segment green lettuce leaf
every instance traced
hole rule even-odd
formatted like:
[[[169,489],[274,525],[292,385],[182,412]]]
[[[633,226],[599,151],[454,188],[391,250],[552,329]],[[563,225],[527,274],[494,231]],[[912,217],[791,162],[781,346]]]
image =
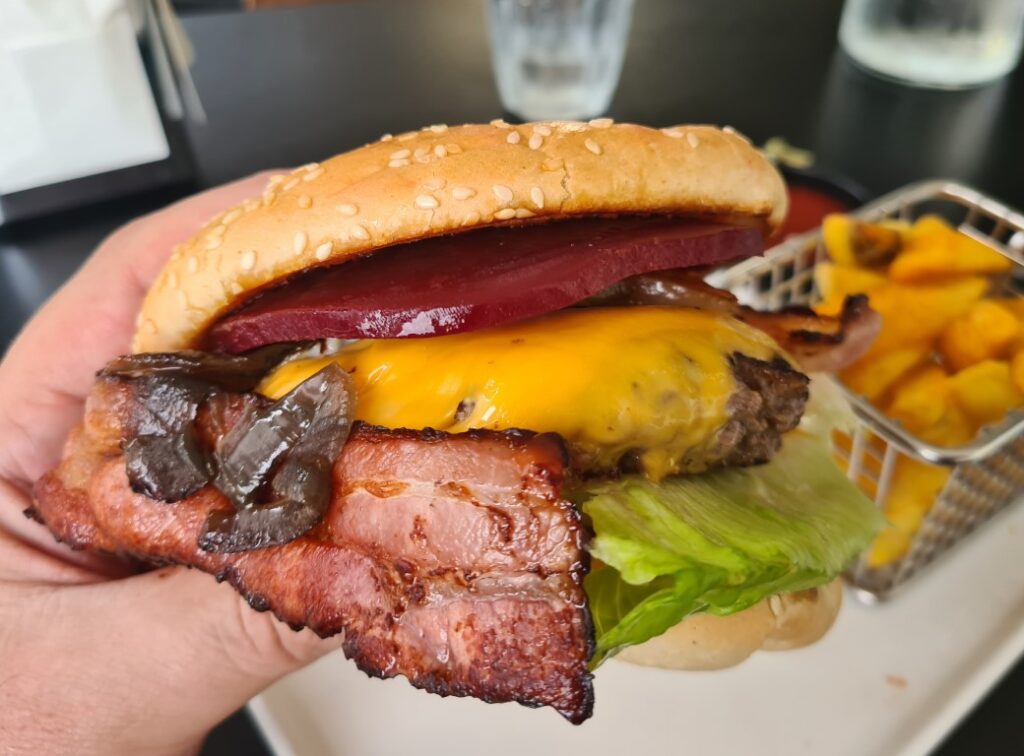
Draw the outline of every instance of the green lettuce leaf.
[[[744,609],[773,594],[804,589],[829,582],[869,543],[884,521],[878,510],[835,464],[826,438],[798,431],[786,435],[781,451],[767,464],[667,479],[656,484],[639,476],[592,484],[578,497],[596,532],[589,551],[605,565],[589,574],[585,583],[596,631],[597,648],[592,667],[625,646],[638,644],[662,633],[689,614],[700,611],[724,615]]]

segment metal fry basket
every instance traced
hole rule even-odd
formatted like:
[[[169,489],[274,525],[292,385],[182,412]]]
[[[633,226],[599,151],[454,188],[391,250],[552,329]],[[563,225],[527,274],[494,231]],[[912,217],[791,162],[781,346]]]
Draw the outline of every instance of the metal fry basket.
[[[864,398],[840,384],[859,420],[853,434],[837,450],[847,466],[847,473],[882,508],[893,490],[894,475],[903,456],[927,466],[948,468],[949,475],[902,558],[874,567],[864,554],[846,576],[864,601],[883,599],[1001,509],[1024,496],[1024,411],[1014,410],[1000,422],[983,427],[969,443],[954,447],[937,446],[915,436]],[[1011,273],[996,280],[998,296],[1024,296],[1024,216],[968,187],[949,181],[938,180],[914,184],[884,196],[851,214],[865,221],[892,219],[911,221],[924,214],[939,214],[965,233],[1007,256],[1014,264]],[[732,290],[742,302],[763,309],[812,304],[821,298],[814,281],[814,268],[828,256],[819,230],[788,239],[759,258],[747,260],[715,275],[714,284]]]

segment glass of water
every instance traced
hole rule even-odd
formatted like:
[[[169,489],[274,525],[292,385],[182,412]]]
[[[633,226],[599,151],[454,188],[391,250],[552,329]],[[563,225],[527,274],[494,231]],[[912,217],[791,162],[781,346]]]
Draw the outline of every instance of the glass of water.
[[[618,82],[625,51],[633,0],[490,0],[489,17],[493,64],[502,103],[507,110],[527,120],[566,119],[585,119],[601,114],[607,109]]]
[[[1024,26],[1024,0],[846,0],[839,32],[840,42],[847,53],[859,64],[877,74],[918,86],[955,89],[974,86],[999,78],[1012,70],[1020,58]]]

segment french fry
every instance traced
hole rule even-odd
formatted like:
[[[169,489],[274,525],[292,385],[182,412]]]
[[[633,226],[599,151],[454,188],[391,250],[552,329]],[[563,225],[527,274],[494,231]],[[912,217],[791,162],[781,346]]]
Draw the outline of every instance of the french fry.
[[[971,419],[980,424],[998,421],[1011,409],[1024,404],[1024,393],[1017,387],[1012,379],[1010,362],[1001,360],[986,360],[969,367],[950,377],[949,381],[953,399]]]
[[[901,422],[905,428],[916,434],[921,434],[938,425],[950,410],[952,395],[945,370],[937,364],[931,363],[915,371],[900,381],[893,389],[892,398],[885,409],[887,415]]]
[[[952,370],[959,371],[985,360],[1004,356],[1018,337],[1021,327],[1013,313],[994,300],[981,300],[973,305],[967,313],[951,322],[940,337],[939,348],[943,357]]]
[[[922,430],[917,434],[922,440],[936,445],[949,447],[961,445],[970,442],[975,436],[980,425],[964,411],[955,400],[948,404],[936,423]]]
[[[866,224],[846,216],[829,216],[823,227],[823,239],[832,260],[817,266],[814,279],[822,300],[814,308],[822,314],[837,315],[846,296],[863,292],[883,320],[881,333],[866,355],[839,375],[847,386],[867,398],[923,441],[940,446],[957,446],[972,441],[982,425],[999,420],[1013,407],[1024,406],[1024,298],[984,299],[992,287],[990,277],[1010,270],[1011,262],[1001,254],[957,230],[937,216],[923,216],[911,226],[899,223]],[[868,565],[878,567],[906,556],[918,529],[951,475],[951,470],[899,456],[883,509],[891,525],[879,534],[865,556]],[[877,492],[878,461],[871,455],[865,455],[857,484],[873,497]],[[850,453],[851,439],[843,435],[836,439],[839,460]]]
[[[1011,373],[1011,379],[1016,389],[1024,394],[1024,347],[1015,353],[1010,363]]]
[[[814,272],[815,283],[823,299],[815,308],[818,313],[835,316],[841,312],[843,303],[847,296],[855,294],[868,293],[888,284],[886,277],[879,273],[854,267],[848,267],[824,261],[816,266]]]
[[[876,536],[867,554],[866,561],[869,567],[878,568],[902,558],[909,550],[910,544],[916,529],[913,530],[891,526],[886,528]]]
[[[927,360],[932,350],[930,344],[922,343],[886,352],[882,352],[867,356],[842,372],[840,376],[843,382],[851,389],[877,404],[891,387],[904,376]]]
[[[868,294],[870,304],[883,318],[882,330],[869,354],[878,354],[920,343],[932,343],[953,320],[965,314],[973,304],[982,298],[989,286],[988,280],[982,277],[967,277],[943,283],[913,286],[890,284],[878,288]]]
[[[883,509],[884,513],[890,524],[876,539],[867,556],[868,565],[875,567],[890,563],[906,555],[913,536],[948,480],[951,473],[949,469],[923,463],[901,456],[897,461],[890,487]]]
[[[955,276],[980,274],[985,275],[1006,272],[1011,268],[1011,260],[986,245],[958,231],[936,216],[923,216],[913,226],[905,238],[904,248],[895,259],[889,269],[889,274],[893,281],[900,283],[918,283]]]
[[[1024,297],[1017,297],[1015,298],[1002,298],[993,300],[998,304],[1012,313],[1024,327]]]
[[[852,231],[855,221],[852,217],[844,214],[830,214],[823,219],[822,226],[822,237],[830,258],[838,265],[851,267],[857,264],[853,254],[852,241]]]
[[[896,256],[903,247],[911,226],[901,221],[883,221],[875,223],[860,221],[848,215],[833,214],[825,217],[822,226],[822,236],[830,257],[836,264],[846,267],[867,267],[874,268],[886,265]]]

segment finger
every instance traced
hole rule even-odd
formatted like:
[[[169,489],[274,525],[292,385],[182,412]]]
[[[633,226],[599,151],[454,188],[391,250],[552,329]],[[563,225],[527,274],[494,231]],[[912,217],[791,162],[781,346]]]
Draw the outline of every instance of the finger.
[[[0,581],[63,584],[94,582],[124,577],[139,572],[137,566],[124,560],[82,550],[73,550],[58,542],[45,527],[23,515],[32,502],[28,496],[0,479]]]
[[[17,679],[24,680],[26,698],[60,705],[65,735],[84,752],[157,752],[198,743],[210,729],[274,681],[337,647],[337,642],[321,640],[308,631],[296,632],[266,614],[254,613],[233,590],[204,574],[179,568],[168,569],[106,584],[71,587],[41,598],[59,618],[22,646]],[[80,733],[95,740],[84,744],[74,737]]]
[[[171,253],[174,244],[190,236],[216,213],[260,192],[269,174],[260,174],[183,200],[165,209],[139,219],[112,235],[26,326],[0,364],[0,394],[6,399],[0,409],[0,437],[7,442],[0,452],[0,475],[24,486],[55,464],[64,438],[81,415],[83,401],[93,383],[96,370],[113,357],[129,350],[134,323],[145,290]]]

